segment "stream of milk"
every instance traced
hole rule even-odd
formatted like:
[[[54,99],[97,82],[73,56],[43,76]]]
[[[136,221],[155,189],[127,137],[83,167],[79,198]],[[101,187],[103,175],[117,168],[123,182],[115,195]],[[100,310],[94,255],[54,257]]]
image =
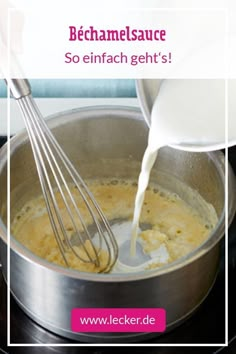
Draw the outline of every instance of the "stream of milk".
[[[167,145],[188,151],[207,151],[219,149],[225,147],[225,84],[224,80],[205,80],[175,79],[173,80],[164,80],[162,84],[156,100],[153,107],[151,117],[151,123],[149,132],[148,145],[143,158],[138,184],[138,190],[136,195],[134,213],[132,225],[132,231],[130,252],[131,256],[135,256],[137,239],[139,227],[139,221],[145,194],[149,181],[150,173],[155,161],[160,148]],[[231,88],[229,99],[229,105],[231,111],[235,111],[235,104],[232,104],[232,92],[236,92],[236,80],[231,84]],[[231,141],[236,135],[236,127],[230,133]]]
[[[139,227],[139,221],[141,213],[145,195],[146,188],[148,187],[150,173],[153,166],[156,160],[156,159],[158,152],[158,148],[153,150],[151,146],[152,145],[148,145],[143,157],[140,175],[139,176],[138,185],[138,189],[135,200],[135,206],[132,227],[132,231],[130,251],[132,257],[134,257],[136,252],[136,243]]]

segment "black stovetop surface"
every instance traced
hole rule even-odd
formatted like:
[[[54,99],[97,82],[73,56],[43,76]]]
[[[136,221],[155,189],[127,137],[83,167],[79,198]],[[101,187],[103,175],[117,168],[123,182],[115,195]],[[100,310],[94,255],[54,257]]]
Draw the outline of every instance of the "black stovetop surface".
[[[138,342],[136,348],[129,348],[130,350],[134,349],[136,353],[178,354],[182,353],[201,354],[225,353],[232,354],[236,353],[236,289],[234,280],[236,277],[236,216],[229,230],[229,339],[231,342],[229,346],[225,348],[213,347],[167,347],[162,343],[184,343],[224,343],[225,315],[225,278],[224,255],[224,244],[222,243],[222,253],[219,273],[214,286],[207,298],[195,314],[183,324],[170,332],[148,342],[142,342],[149,347],[138,347]],[[95,347],[83,347],[82,342],[80,347],[7,347],[7,287],[0,272],[0,351],[12,354],[25,353],[23,354],[53,353],[51,354],[69,353],[73,354],[78,353],[83,354],[92,353],[97,354],[110,353],[110,351],[122,350],[122,348],[115,347],[111,348],[98,345]],[[46,343],[65,344],[74,343],[71,341],[56,335],[41,327],[30,319],[19,307],[12,297],[11,300],[11,343],[35,343],[39,344]],[[236,174],[236,147],[229,149],[229,160]],[[0,138],[0,146],[5,142],[5,138]],[[163,347],[152,347],[156,344],[163,344]]]

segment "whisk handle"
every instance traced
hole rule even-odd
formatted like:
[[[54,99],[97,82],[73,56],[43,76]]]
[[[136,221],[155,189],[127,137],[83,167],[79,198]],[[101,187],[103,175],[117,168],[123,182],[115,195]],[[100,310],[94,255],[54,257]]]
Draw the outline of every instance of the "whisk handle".
[[[5,79],[6,82],[10,89],[12,95],[15,99],[19,99],[23,97],[27,96],[31,94],[31,90],[30,83],[25,79]]]

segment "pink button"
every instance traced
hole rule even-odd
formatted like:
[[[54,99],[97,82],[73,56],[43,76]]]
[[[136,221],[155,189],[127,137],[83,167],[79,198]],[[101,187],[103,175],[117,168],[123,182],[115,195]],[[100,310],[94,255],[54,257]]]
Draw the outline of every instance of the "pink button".
[[[75,332],[164,332],[166,328],[166,313],[165,309],[159,308],[74,308],[71,313],[71,329]]]

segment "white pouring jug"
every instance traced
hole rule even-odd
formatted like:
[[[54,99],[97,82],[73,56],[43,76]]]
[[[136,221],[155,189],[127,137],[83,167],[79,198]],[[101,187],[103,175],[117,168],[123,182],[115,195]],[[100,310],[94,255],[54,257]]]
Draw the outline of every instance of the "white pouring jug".
[[[149,141],[155,147],[162,145],[169,145],[177,149],[189,151],[207,151],[216,150],[231,146],[236,144],[236,80],[231,79],[227,82],[222,79],[169,79],[163,81],[153,106],[151,117],[151,122],[147,122],[151,127]]]

